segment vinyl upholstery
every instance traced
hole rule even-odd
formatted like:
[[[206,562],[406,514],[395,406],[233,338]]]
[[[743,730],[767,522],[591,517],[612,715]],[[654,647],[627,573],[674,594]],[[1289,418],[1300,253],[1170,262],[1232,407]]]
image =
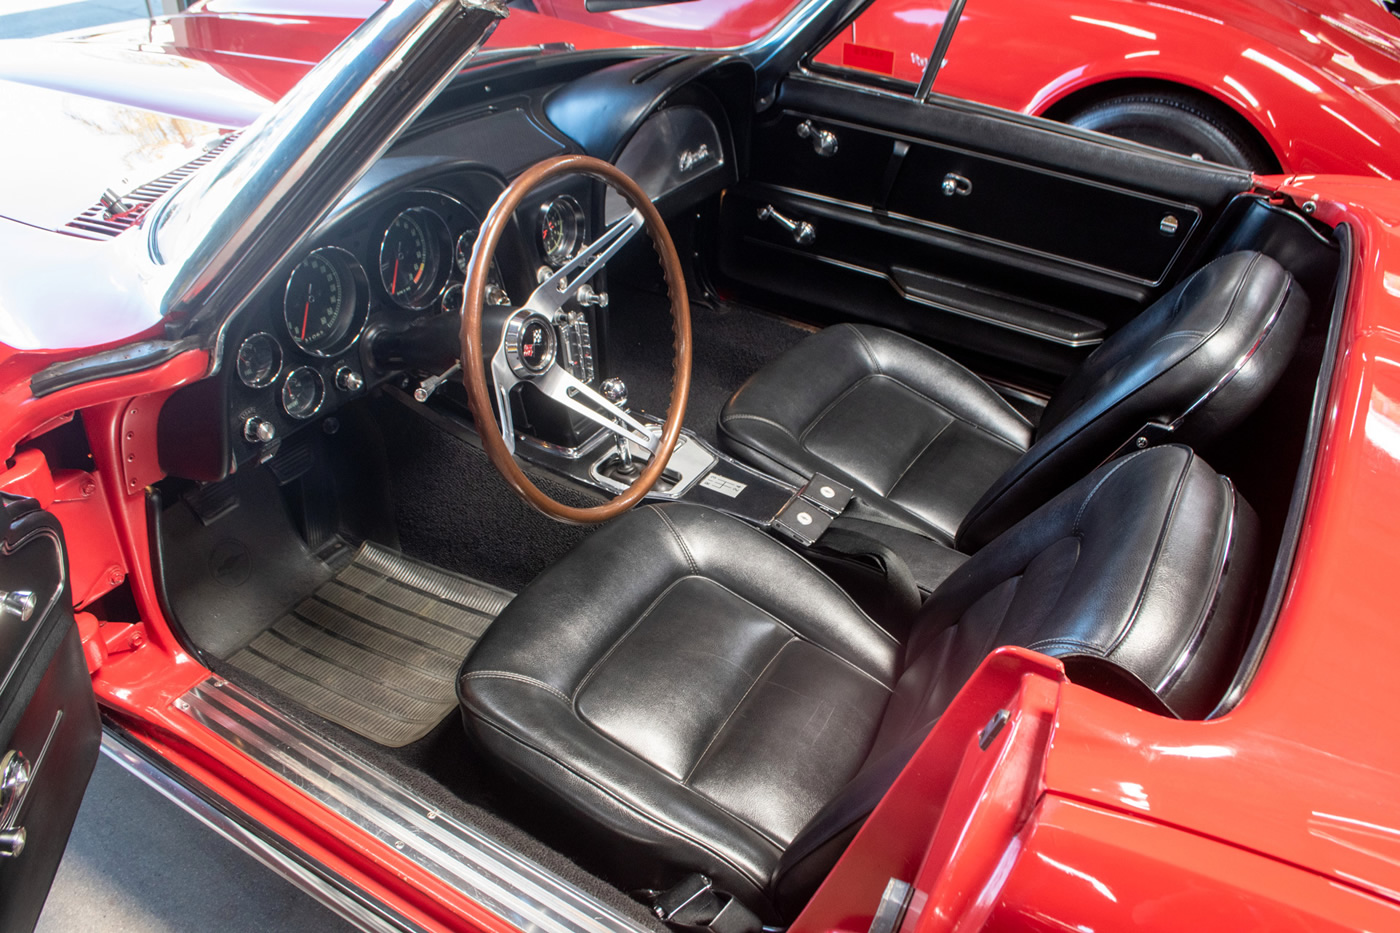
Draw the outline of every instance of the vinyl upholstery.
[[[772,924],[792,918],[940,713],[985,656],[1000,645],[1022,645],[1062,658],[1073,678],[1154,709],[1181,716],[1205,715],[1230,678],[1244,631],[1257,545],[1254,514],[1228,483],[1186,448],[1169,445],[1118,459],[1069,489],[957,567],[927,600],[903,643],[882,630],[827,578],[776,539],[717,512],[683,504],[645,507],[604,528],[529,585],[500,616],[464,663],[458,689],[468,730],[497,766],[559,815],[559,825],[589,866],[626,889],[667,888],[688,872],[702,871]]]
[[[820,470],[857,490],[856,515],[916,531],[963,550],[975,550],[1130,443],[1148,425],[1172,426],[1171,438],[1196,445],[1221,435],[1256,407],[1281,376],[1298,342],[1307,314],[1307,299],[1290,274],[1272,259],[1258,252],[1237,252],[1219,258],[1189,276],[1097,348],[1057,391],[1035,430],[988,385],[940,352],[891,331],[864,325],[837,325],[815,334],[764,367],[737,390],[720,415],[719,438],[734,455],[793,483]]]

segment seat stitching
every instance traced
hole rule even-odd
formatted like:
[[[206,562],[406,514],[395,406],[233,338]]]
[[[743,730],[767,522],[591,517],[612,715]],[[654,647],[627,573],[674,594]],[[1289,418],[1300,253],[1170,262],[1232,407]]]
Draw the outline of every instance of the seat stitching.
[[[683,576],[673,581],[664,588],[638,616],[631,625],[617,637],[609,647],[588,670],[572,691],[571,703],[576,703],[579,695],[595,673],[616,650],[654,610],[681,582],[693,577]]]
[[[942,427],[909,462],[889,486],[889,491],[883,494],[886,498],[890,498],[907,473],[948,429],[951,425],[951,422]]]
[[[782,619],[718,581],[710,577],[700,577],[708,582],[724,590],[763,614],[791,633],[794,638],[819,650],[824,652],[892,694],[892,688],[883,684],[880,680],[854,663],[803,635]],[[900,643],[897,639],[872,620],[866,615],[866,620],[870,622],[875,629],[887,638],[897,647]],[[821,573],[819,569],[812,567],[816,572]],[[823,578],[830,579],[823,573]]]
[[[726,424],[732,421],[741,420],[750,420],[766,424],[776,428],[795,441],[799,440],[788,427],[772,419],[758,415],[742,413],[728,413],[721,416],[721,422]]]
[[[472,679],[476,678],[489,679],[502,679],[520,682],[542,688],[559,698],[567,704],[570,702],[569,697],[557,688],[549,684],[532,677],[512,672],[496,670],[472,671],[463,675],[463,679]]]
[[[765,886],[763,881],[718,850],[679,827],[675,826],[640,808],[619,796],[609,788],[528,741],[514,731],[488,718],[485,710],[477,710],[478,714],[487,724],[518,744],[534,752],[590,786],[636,816],[641,820],[690,843],[728,865],[739,875],[749,880],[757,889],[762,890]],[[718,809],[753,829],[769,843],[773,843],[772,838],[702,795],[695,794]],[[675,780],[628,750],[624,750],[668,780]],[[775,845],[781,854],[782,845]]]
[[[739,700],[718,726],[697,759],[681,780],[682,785],[689,787],[689,782],[722,732],[750,694],[783,652],[795,639],[790,636],[788,640],[781,645],[760,672],[756,675],[751,683]]]
[[[853,334],[860,342],[876,373],[883,374],[883,371],[875,355],[866,338],[859,328],[854,325],[846,325]]]
[[[670,517],[656,505],[647,507],[659,516],[675,538],[686,559],[692,574],[699,575],[699,568],[690,550],[680,532]]]
[[[1096,482],[1077,512],[1072,527],[1072,531],[1077,537],[1081,531],[1080,524],[1082,519],[1094,497],[1104,484],[1120,469],[1130,461],[1147,451],[1136,451],[1123,457]]]

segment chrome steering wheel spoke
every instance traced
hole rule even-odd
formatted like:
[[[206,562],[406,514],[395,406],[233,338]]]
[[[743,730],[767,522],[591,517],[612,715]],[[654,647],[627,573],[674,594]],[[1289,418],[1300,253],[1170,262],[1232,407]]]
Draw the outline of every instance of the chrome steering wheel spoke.
[[[647,429],[644,424],[575,377],[556,362],[543,374],[532,381],[545,395],[618,435],[654,453],[659,446],[660,438]]]
[[[645,228],[645,221],[640,210],[635,209],[615,223],[594,241],[586,246],[537,286],[523,307],[540,313],[552,318],[568,300],[572,299],[583,285],[590,281],[609,259],[639,231]]]

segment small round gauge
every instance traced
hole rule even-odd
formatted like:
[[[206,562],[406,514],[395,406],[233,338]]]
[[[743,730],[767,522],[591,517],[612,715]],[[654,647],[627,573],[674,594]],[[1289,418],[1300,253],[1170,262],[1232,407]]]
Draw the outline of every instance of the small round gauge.
[[[363,270],[351,254],[337,247],[326,247],[314,251],[293,269],[287,283],[284,300],[284,319],[289,335],[300,349],[317,356],[328,356],[343,350],[353,343],[364,323],[367,297]]]
[[[462,311],[464,302],[464,292],[462,283],[452,283],[445,288],[441,294],[440,305],[442,311],[449,314]]]
[[[475,229],[468,229],[458,236],[456,242],[454,252],[456,267],[462,275],[466,275],[470,262],[471,254],[479,232]]]
[[[582,231],[583,212],[575,198],[565,195],[556,198],[543,205],[540,210],[539,233],[541,248],[546,259],[552,265],[559,266],[572,255],[578,247]]]
[[[291,371],[282,385],[281,396],[282,406],[288,415],[299,420],[310,418],[320,409],[324,396],[324,383],[319,373],[311,367],[301,367]]]
[[[396,303],[408,309],[421,310],[429,306],[446,278],[445,255],[450,238],[446,225],[438,215],[427,208],[415,207],[400,212],[389,225],[382,238],[379,256],[381,281],[385,290]]]
[[[275,338],[263,331],[252,335],[245,339],[239,347],[237,355],[236,368],[239,379],[249,388],[261,388],[271,385],[280,373],[282,364],[282,350]]]

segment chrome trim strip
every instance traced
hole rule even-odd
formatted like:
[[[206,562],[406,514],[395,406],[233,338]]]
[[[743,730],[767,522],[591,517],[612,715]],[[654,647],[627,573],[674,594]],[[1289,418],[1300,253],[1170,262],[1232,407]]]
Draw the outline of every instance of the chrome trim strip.
[[[473,828],[444,813],[381,772],[285,716],[230,682],[210,677],[176,701],[176,707],[298,789],[525,932],[554,931],[561,933],[646,933],[650,931],[552,873]]]
[[[1103,338],[1070,339],[1053,336],[1037,330],[946,304],[941,304],[908,292],[888,273],[825,256],[761,240],[746,238],[750,242],[787,253],[886,281],[897,294],[905,300],[951,314],[1010,331],[1071,348],[1095,346],[1103,342]]]
[[[294,858],[287,852],[292,848],[260,826],[258,832],[250,830],[233,807],[188,775],[170,773],[173,766],[159,759],[135,739],[107,722],[103,728],[101,751],[105,756],[239,850],[278,875],[346,922],[370,933],[429,933],[423,927],[397,914],[389,906],[371,898],[320,864],[301,855]]]

